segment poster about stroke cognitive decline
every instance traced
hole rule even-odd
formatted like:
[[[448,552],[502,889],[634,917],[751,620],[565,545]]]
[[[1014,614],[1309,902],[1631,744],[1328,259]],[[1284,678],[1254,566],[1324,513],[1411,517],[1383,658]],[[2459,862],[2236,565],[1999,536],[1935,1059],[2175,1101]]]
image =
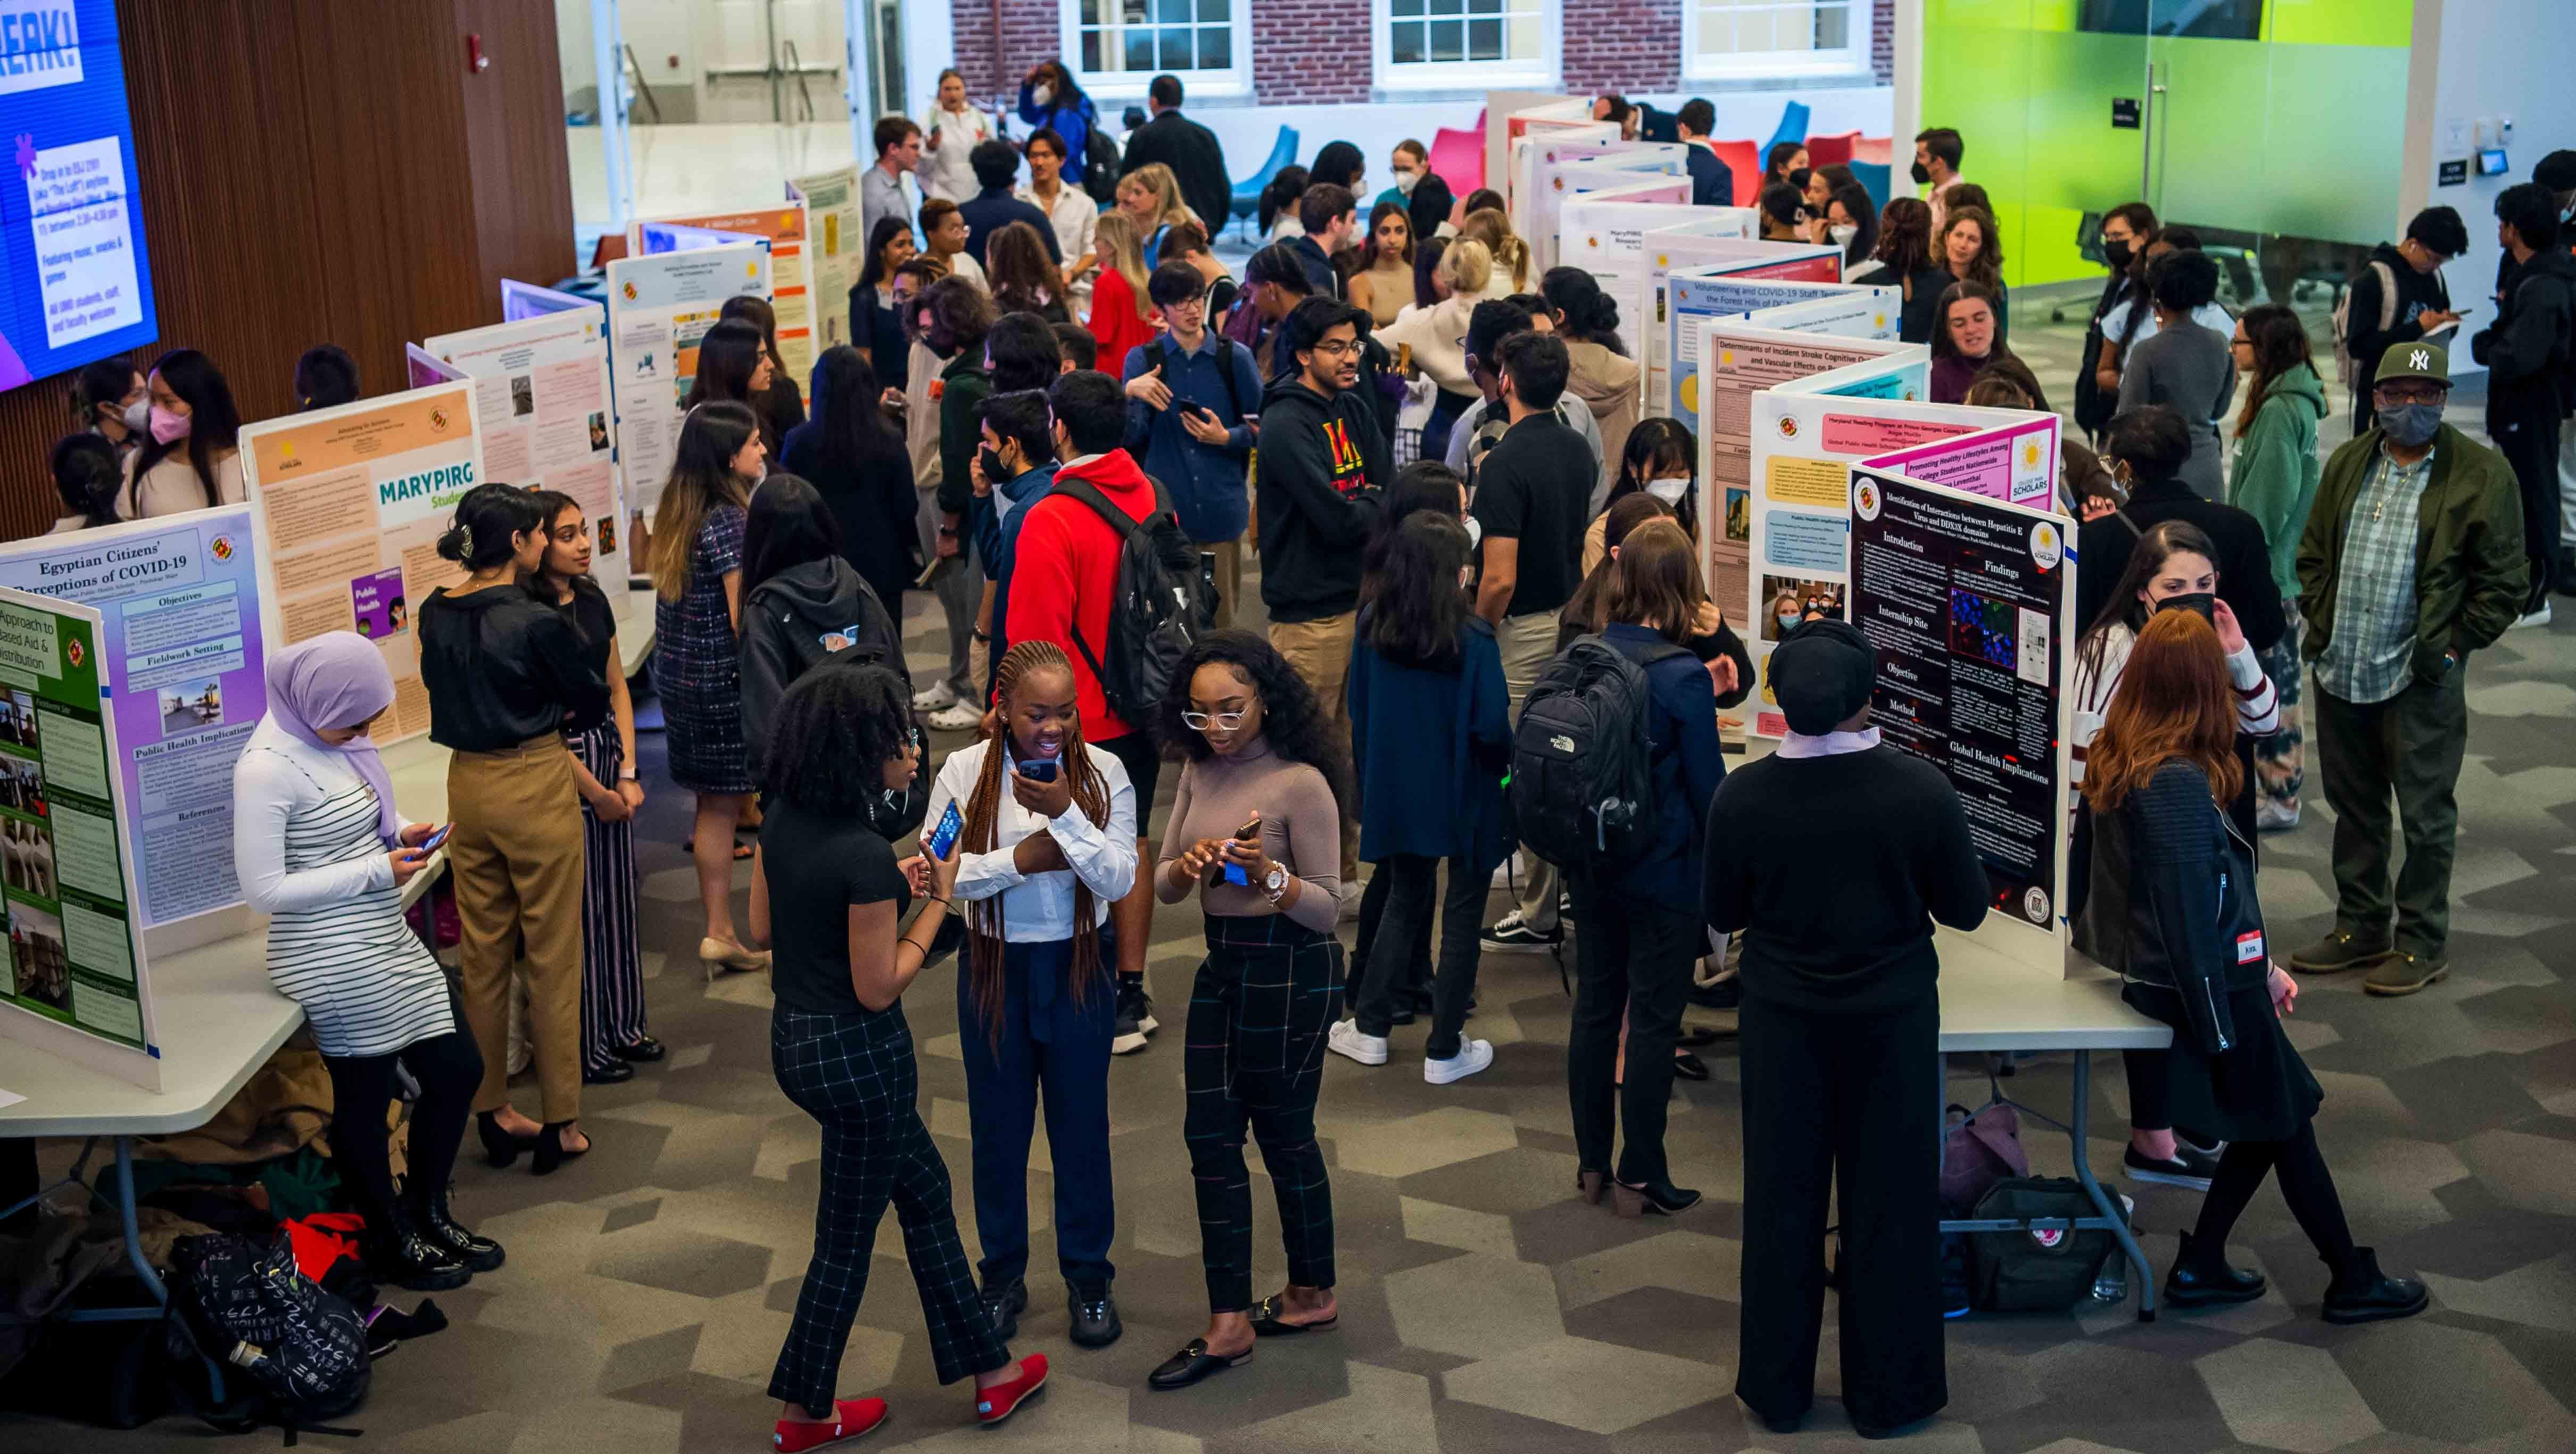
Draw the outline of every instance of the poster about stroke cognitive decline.
[[[159,336],[142,223],[132,195],[136,166],[113,0],[0,0],[0,144],[7,147],[16,180],[0,182],[0,389],[12,388],[150,343]]]
[[[94,608],[103,613],[98,642],[115,725],[117,796],[139,891],[137,924],[145,929],[234,905],[241,899],[232,856],[232,777],[235,763],[266,709],[263,641],[251,510],[238,505],[58,536],[41,536],[0,547],[0,585]],[[0,747],[10,742],[6,705],[0,703]]]

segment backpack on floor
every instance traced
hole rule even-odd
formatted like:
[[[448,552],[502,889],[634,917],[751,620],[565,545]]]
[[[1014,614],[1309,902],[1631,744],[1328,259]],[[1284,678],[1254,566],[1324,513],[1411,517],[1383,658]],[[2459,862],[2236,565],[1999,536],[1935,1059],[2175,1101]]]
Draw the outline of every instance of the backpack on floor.
[[[2116,1240],[2109,1230],[2075,1230],[2058,1228],[1970,1233],[1970,1300],[1978,1310],[2008,1312],[2063,1312],[2089,1296],[2105,1262],[2116,1251]],[[2085,1218],[2100,1215],[2080,1183],[2071,1178],[2013,1177],[1995,1183],[1978,1202],[1972,1214],[1976,1219]]]
[[[1149,724],[1172,683],[1180,663],[1200,637],[1213,627],[1214,603],[1203,588],[1198,571],[1198,548],[1182,529],[1161,485],[1154,481],[1155,507],[1142,522],[1109,501],[1089,480],[1059,474],[1051,491],[1088,507],[1116,530],[1122,541],[1109,613],[1107,651],[1099,652],[1074,628],[1074,643],[1097,680],[1112,711],[1132,725]]]
[[[294,1445],[300,1432],[355,1434],[322,1423],[356,1409],[369,1391],[371,1372],[366,1328],[356,1308],[299,1273],[292,1244],[282,1231],[270,1241],[223,1234],[182,1237],[174,1244],[169,1282],[168,1352],[172,1363],[171,1390],[178,1407],[229,1433],[270,1425],[283,1429],[285,1444]]]
[[[1665,657],[1689,655],[1682,647],[1658,641],[1634,658],[1596,634],[1574,640],[1546,667],[1530,690],[1514,732],[1508,788],[1509,801],[1520,840],[1546,862],[1569,869],[1596,860],[1631,862],[1653,846],[1660,821],[1647,728],[1649,696],[1646,668]]]

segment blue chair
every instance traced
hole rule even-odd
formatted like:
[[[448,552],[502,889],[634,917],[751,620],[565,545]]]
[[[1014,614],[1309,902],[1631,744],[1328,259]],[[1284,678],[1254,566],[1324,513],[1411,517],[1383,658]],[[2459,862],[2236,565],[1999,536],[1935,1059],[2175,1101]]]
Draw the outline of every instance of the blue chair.
[[[1804,103],[1792,100],[1786,104],[1782,121],[1769,142],[1764,145],[1762,153],[1766,168],[1773,147],[1784,142],[1803,143],[1807,136],[1811,109]]]
[[[1281,170],[1293,162],[1298,152],[1300,138],[1297,130],[1283,123],[1268,157],[1252,177],[1234,183],[1230,196],[1229,213],[1233,219],[1250,219],[1256,215],[1262,193]]]
[[[1890,199],[1891,168],[1888,164],[1871,163],[1856,159],[1848,163],[1856,181],[1870,194],[1875,206],[1883,211]]]

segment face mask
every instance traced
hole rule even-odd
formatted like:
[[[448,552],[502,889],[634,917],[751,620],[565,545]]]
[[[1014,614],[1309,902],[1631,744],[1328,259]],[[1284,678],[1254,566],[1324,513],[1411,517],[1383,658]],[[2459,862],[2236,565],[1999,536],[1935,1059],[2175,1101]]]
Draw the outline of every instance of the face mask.
[[[1799,613],[1793,612],[1775,613],[1775,619],[1783,635],[1794,629],[1802,619]]]
[[[1051,85],[1042,84],[1032,89],[1032,100],[1034,104],[1042,107],[1049,105],[1052,101],[1054,92]]]
[[[188,436],[192,427],[192,417],[171,413],[154,404],[149,410],[149,429],[154,439],[164,445],[172,444]]]
[[[2167,597],[2155,603],[2155,609],[2160,612],[2170,610],[2186,610],[2214,623],[2214,605],[2216,598],[2211,592],[2190,592]]]
[[[1007,468],[997,453],[990,446],[979,446],[978,455],[982,470],[988,482],[998,485],[1016,476]]]
[[[2104,242],[2104,254],[2107,265],[2114,271],[2125,271],[2132,263],[2134,256],[2132,244],[2126,240]]]
[[[1408,196],[1421,179],[1418,172],[1408,170],[1394,172],[1394,186],[1399,193]]]
[[[149,427],[151,409],[149,398],[138,399],[123,409],[121,418],[124,426],[130,434],[141,434]]]
[[[1929,169],[1924,163],[1918,161],[1911,166],[1910,173],[1911,179],[1918,184],[1928,184],[1931,180]]]
[[[1859,230],[1856,224],[1831,225],[1828,230],[1834,242],[1838,244],[1848,244],[1857,234]]]
[[[1470,514],[1463,522],[1470,543],[1471,553],[1481,544],[1482,533],[1481,521]]]
[[[2434,438],[2441,426],[2442,406],[2433,402],[2377,409],[2378,420],[2389,436],[2402,446],[2411,448],[2423,446]]]
[[[1644,489],[1655,498],[1669,505],[1677,505],[1693,482],[1686,477],[1652,479],[1644,482]]]

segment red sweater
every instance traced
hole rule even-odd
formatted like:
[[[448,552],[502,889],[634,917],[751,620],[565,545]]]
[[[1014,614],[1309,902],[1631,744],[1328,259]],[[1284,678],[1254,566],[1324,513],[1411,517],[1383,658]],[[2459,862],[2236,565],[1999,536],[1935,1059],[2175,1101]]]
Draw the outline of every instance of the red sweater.
[[[1154,319],[1138,317],[1136,293],[1124,277],[1111,269],[1102,268],[1095,281],[1089,328],[1098,344],[1097,368],[1114,379],[1122,378],[1128,354],[1135,347],[1151,342],[1158,333]]]
[[[1029,508],[1016,544],[1006,614],[1011,640],[1046,640],[1062,648],[1072,665],[1084,738],[1101,744],[1143,728],[1112,713],[1083,649],[1106,661],[1110,611],[1123,539],[1093,508],[1063,492],[1064,479],[1085,479],[1119,508],[1140,522],[1153,512],[1154,485],[1124,449],[1058,471],[1056,488]]]

